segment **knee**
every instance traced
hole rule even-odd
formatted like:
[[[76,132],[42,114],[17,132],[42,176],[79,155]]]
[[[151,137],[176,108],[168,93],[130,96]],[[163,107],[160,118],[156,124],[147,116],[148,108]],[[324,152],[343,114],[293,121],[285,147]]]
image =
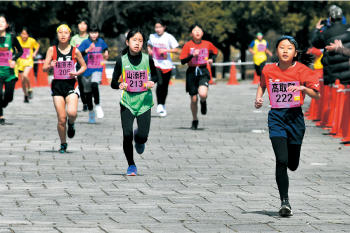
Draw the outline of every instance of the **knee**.
[[[68,109],[67,112],[68,116],[71,118],[76,118],[77,116],[77,111],[76,110],[72,110]]]
[[[141,144],[142,144],[146,143],[148,138],[148,134],[144,133],[145,134],[141,133],[138,132],[135,136],[135,141],[136,141]]]
[[[288,160],[286,159],[277,159],[276,162],[276,169],[279,170],[283,170],[287,168],[288,166]]]
[[[66,123],[66,119],[67,121],[66,115],[62,116],[58,116],[58,123],[60,126],[64,126]]]
[[[130,131],[128,130],[126,131],[124,131],[123,134],[123,141],[126,142],[132,142],[133,140],[133,133],[131,129]]]
[[[196,105],[198,101],[198,99],[196,95],[195,96],[191,96],[191,104]]]
[[[202,99],[206,99],[207,97],[207,93],[199,93],[200,98]]]
[[[299,164],[290,164],[292,165],[288,165],[288,168],[292,171],[296,171],[298,167]]]

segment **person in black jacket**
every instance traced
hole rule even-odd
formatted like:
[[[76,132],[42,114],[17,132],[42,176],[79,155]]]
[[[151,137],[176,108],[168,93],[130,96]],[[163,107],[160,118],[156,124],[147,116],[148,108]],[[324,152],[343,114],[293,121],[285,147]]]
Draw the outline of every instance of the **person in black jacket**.
[[[342,40],[344,47],[350,48],[350,26],[342,24],[342,12],[341,8],[337,7],[332,7],[329,12],[329,14],[331,25],[325,32],[320,29],[325,25],[322,25],[320,20],[313,31],[311,35],[311,42],[313,46],[317,48],[322,49],[334,42],[334,39]],[[333,84],[337,78],[343,84],[350,84],[349,58],[342,55],[333,51],[326,51],[325,49],[324,55],[321,61],[323,65],[324,83],[326,85]]]

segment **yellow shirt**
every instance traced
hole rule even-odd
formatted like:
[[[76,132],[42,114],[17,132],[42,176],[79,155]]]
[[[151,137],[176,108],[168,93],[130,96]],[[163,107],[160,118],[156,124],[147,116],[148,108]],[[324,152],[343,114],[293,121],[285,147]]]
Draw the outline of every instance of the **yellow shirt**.
[[[253,57],[253,62],[258,66],[263,62],[267,60],[267,57],[265,51],[267,47],[267,43],[266,40],[258,41],[260,40],[256,39],[254,44],[253,48],[252,48],[255,54]]]
[[[23,49],[23,54],[17,61],[17,65],[19,70],[23,71],[26,66],[34,67],[33,66],[33,49],[37,49],[39,45],[36,41],[36,40],[30,37],[28,37],[27,41],[24,42],[20,36],[17,37],[17,38],[20,44]]]

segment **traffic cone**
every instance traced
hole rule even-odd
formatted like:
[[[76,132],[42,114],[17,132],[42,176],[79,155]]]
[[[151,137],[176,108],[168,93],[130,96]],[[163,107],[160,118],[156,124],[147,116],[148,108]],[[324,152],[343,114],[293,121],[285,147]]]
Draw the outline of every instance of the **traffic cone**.
[[[323,82],[323,78],[322,81],[321,79],[319,83],[320,85],[320,91],[321,97],[320,99],[316,101],[317,105],[317,109],[316,118],[311,120],[316,121],[321,121],[323,109],[325,96],[325,87]]]
[[[15,85],[15,89],[22,89],[22,81],[20,76],[18,74],[18,80]]]
[[[345,95],[345,98],[343,106],[343,111],[340,123],[340,126],[338,131],[336,135],[332,136],[335,138],[343,138],[347,136],[349,129],[350,110],[350,108],[347,106],[350,106],[350,93],[348,90]],[[350,85],[347,85],[347,89],[350,89]],[[345,139],[341,140],[344,141],[344,140]]]
[[[345,94],[343,90],[345,89],[344,85],[342,85],[340,84],[338,89],[336,95],[335,112],[333,126],[330,132],[330,134],[336,135],[339,129],[341,120],[342,117],[345,97]]]
[[[255,71],[254,74],[253,82],[250,83],[253,84],[259,84],[260,82],[260,75],[259,77]]]
[[[34,73],[34,69],[32,68],[31,68],[28,75],[30,80],[30,84],[31,88],[35,87],[36,85],[36,81]]]
[[[213,82],[212,77],[211,67],[208,63],[207,66],[207,68],[209,72],[210,76],[210,79],[209,84],[213,85],[217,85],[217,84]]]
[[[226,85],[239,85],[238,81],[237,83],[236,72],[236,68],[234,63],[233,63],[230,70],[230,76],[229,80]]]
[[[37,86],[40,87],[48,86],[49,85],[48,82],[48,77],[47,73],[43,71],[43,61],[41,60],[40,59],[38,64],[37,79]]]
[[[327,85],[325,85],[324,88],[324,97],[321,108],[321,121],[316,123],[316,126],[322,127],[325,126],[325,121],[326,113],[328,109],[330,102],[331,94],[331,87]]]
[[[174,84],[171,80],[170,78],[169,83],[169,85],[174,85]]]
[[[336,101],[336,97],[337,89],[339,88],[340,82],[338,78],[335,82],[335,86],[331,87],[330,100],[329,98],[330,102],[328,106],[329,106],[325,114],[324,118],[324,124],[325,128],[322,129],[328,129],[332,128],[333,125],[335,112],[336,106],[335,107]]]
[[[109,85],[109,84],[106,74],[106,65],[104,62],[103,67],[102,77],[102,81],[101,85]]]

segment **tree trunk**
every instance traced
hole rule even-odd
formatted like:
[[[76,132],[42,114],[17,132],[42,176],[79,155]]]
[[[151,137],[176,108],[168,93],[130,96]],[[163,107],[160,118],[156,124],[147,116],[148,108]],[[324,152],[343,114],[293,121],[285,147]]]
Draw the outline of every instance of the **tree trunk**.
[[[247,46],[243,43],[242,42],[240,48],[241,58],[241,62],[245,62],[246,60],[246,54]],[[245,80],[245,73],[246,69],[245,65],[241,65],[240,68],[241,72],[241,76],[242,80]]]
[[[231,62],[230,57],[230,52],[231,54],[230,48],[230,44],[226,41],[224,41],[217,46],[223,54],[223,62]],[[225,78],[225,73],[229,72],[230,68],[230,66],[223,66],[222,73],[222,78]]]

